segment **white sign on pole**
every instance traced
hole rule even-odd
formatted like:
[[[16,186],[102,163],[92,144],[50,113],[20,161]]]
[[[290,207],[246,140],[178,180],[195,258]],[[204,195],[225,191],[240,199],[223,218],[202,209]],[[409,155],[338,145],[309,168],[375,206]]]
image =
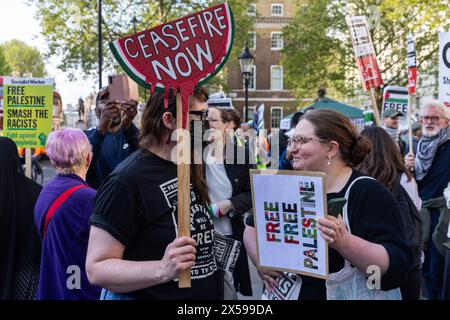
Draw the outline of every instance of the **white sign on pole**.
[[[439,35],[439,100],[443,102],[450,107],[450,32],[440,32]]]
[[[269,170],[251,170],[251,175],[254,215],[255,226],[257,234],[257,241],[258,263],[260,267],[282,271],[302,274],[325,279],[328,274],[328,246],[325,240],[321,237],[317,228],[317,218],[325,218],[327,208],[326,203],[325,180],[325,173],[313,172]]]

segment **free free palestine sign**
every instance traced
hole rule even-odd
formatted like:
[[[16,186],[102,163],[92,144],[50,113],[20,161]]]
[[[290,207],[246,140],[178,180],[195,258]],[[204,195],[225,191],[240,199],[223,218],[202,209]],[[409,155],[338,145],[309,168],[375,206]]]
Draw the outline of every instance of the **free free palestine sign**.
[[[188,98],[193,92],[194,87],[207,81],[223,67],[230,53],[234,34],[234,25],[232,13],[229,6],[226,2],[207,9],[132,35],[121,38],[110,43],[110,47],[115,57],[127,74],[139,84],[144,87],[150,89],[151,93],[156,89],[165,92],[165,106],[170,89],[181,92],[184,120],[188,110]]]
[[[257,251],[259,267],[287,272],[297,273],[324,279],[328,276],[328,246],[326,242],[319,234],[317,227],[317,219],[326,217],[327,211],[325,183],[325,174],[316,172],[272,170],[250,170],[254,212],[254,219],[257,237]]]

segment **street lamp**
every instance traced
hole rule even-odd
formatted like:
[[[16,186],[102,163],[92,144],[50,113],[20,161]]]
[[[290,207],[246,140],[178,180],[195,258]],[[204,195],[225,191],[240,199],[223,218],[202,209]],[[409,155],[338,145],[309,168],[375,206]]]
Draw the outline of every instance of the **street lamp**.
[[[137,32],[136,24],[139,22],[136,17],[134,13],[133,18],[131,21],[132,25],[133,23],[134,33],[138,33]]]
[[[245,45],[244,50],[242,53],[239,57],[240,64],[241,70],[243,76],[245,89],[245,117],[244,119],[246,123],[248,120],[248,87],[250,79],[252,75],[252,69],[254,62],[254,57],[250,52],[246,42]]]

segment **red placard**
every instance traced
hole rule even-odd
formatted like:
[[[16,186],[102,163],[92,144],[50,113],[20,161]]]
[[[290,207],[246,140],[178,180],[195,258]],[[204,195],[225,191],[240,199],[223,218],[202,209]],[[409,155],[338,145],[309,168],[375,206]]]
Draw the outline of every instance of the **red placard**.
[[[413,94],[416,90],[417,70],[416,57],[414,39],[412,34],[410,33],[407,38],[407,48],[408,70],[408,83],[407,85],[409,94]]]
[[[376,57],[375,55],[366,56],[362,57],[356,59],[361,78],[363,82],[364,88],[367,92],[371,88],[377,88],[383,84],[381,73],[378,66]]]
[[[416,88],[417,70],[416,66],[412,68],[408,68],[408,83],[407,85],[408,89],[408,93],[411,94],[415,92]]]
[[[155,89],[165,92],[165,103],[167,107],[167,99],[169,90],[179,91],[182,97],[183,113],[183,128],[186,127],[186,117],[188,110],[188,98],[193,92],[194,87],[205,82],[214,75],[222,68],[228,57],[231,50],[234,30],[234,24],[231,9],[227,3],[222,3],[213,7],[126,37],[121,38],[110,43],[110,47],[115,57],[127,74],[142,86],[150,89],[152,94]]]
[[[363,82],[364,89],[368,91],[371,88],[375,88],[381,86],[383,82],[375,53],[367,25],[366,18],[362,16],[349,17],[351,16],[345,18],[349,27],[355,55],[356,62]]]

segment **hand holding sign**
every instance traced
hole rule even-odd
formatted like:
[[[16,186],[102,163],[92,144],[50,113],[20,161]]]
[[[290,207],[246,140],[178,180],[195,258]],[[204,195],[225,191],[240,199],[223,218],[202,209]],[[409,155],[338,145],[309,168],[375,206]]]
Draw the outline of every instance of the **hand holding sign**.
[[[122,128],[126,129],[130,129],[133,120],[137,114],[137,108],[138,102],[135,100],[129,99],[131,100],[127,100],[122,103],[121,102],[120,108],[122,112],[122,120],[121,124]]]
[[[230,53],[233,39],[233,18],[230,8],[227,3],[222,3],[213,7],[141,32],[113,41],[110,45],[113,54],[127,74],[140,85],[150,89],[151,93],[156,89],[165,93],[164,103],[167,108],[169,89],[177,96],[177,123],[178,143],[183,146],[182,150],[191,150],[188,146],[189,139],[182,140],[183,134],[182,129],[189,132],[188,113],[188,100],[196,85],[201,85],[217,73],[224,65]],[[186,155],[183,151],[183,158],[179,155],[177,172],[178,176],[178,237],[190,236],[190,168],[189,163],[183,160]],[[179,273],[179,287],[190,287],[190,269]]]

